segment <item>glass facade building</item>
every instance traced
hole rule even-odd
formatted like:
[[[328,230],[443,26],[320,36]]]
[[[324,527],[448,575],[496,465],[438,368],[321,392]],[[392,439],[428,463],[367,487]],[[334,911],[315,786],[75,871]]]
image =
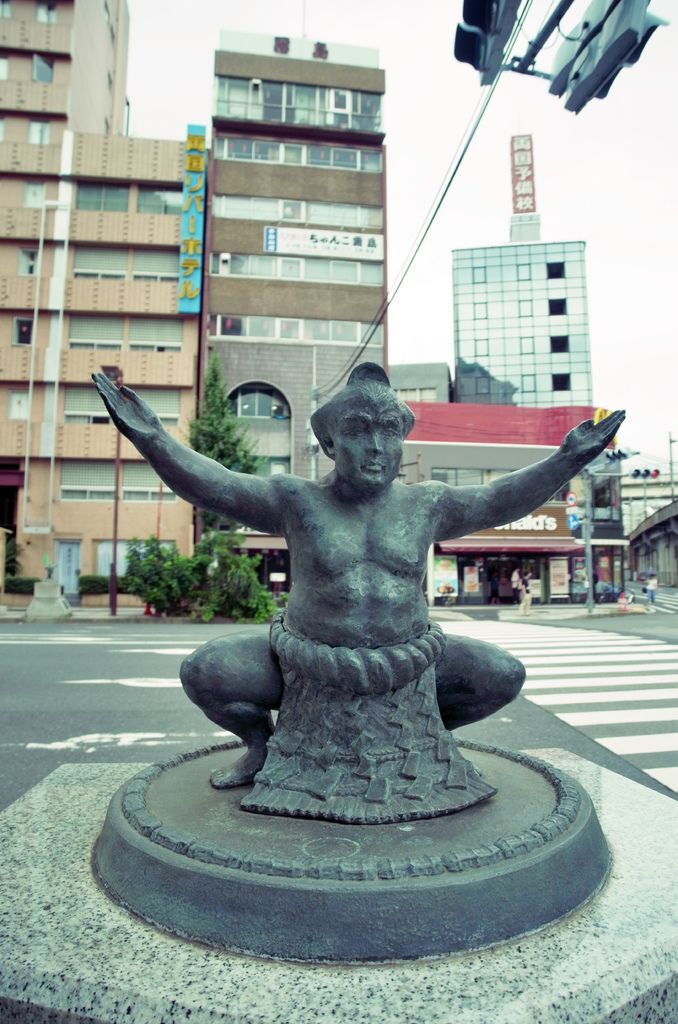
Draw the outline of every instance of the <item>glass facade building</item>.
[[[455,365],[455,399],[459,402],[539,407],[592,404],[592,394],[584,242],[534,243],[454,250],[453,254]]]

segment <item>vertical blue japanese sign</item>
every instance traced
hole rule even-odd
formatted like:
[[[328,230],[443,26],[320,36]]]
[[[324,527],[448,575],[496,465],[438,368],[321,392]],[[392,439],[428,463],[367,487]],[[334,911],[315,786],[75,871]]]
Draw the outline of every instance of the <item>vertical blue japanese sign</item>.
[[[189,125],[187,129],[183,186],[183,199],[180,232],[180,271],[178,301],[178,313],[199,313],[201,300],[205,208],[206,156],[205,144],[206,130],[204,126]]]

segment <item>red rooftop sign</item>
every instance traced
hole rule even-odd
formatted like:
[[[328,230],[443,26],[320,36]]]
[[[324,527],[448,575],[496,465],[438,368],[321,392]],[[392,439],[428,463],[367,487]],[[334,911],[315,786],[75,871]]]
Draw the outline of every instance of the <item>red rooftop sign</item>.
[[[513,214],[536,213],[536,202],[534,172],[533,143],[531,135],[520,135],[511,137],[511,160],[512,182]]]

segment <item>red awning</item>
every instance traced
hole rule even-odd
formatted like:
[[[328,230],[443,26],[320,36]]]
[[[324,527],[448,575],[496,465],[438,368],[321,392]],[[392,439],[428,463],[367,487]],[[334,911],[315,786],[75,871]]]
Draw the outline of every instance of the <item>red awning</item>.
[[[549,540],[543,537],[536,538],[504,537],[466,537],[460,539],[445,541],[439,544],[440,550],[444,553],[460,553],[468,551],[473,551],[483,553],[528,553],[561,555],[580,553],[584,547],[583,542],[575,539],[563,538],[553,538]]]

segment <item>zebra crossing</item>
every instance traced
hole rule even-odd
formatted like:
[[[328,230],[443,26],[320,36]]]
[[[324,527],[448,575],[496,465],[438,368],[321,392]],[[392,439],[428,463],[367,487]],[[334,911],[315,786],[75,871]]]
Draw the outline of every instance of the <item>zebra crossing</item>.
[[[522,695],[554,714],[563,721],[579,729],[603,746],[626,759],[668,787],[678,791],[678,644],[596,630],[552,627],[511,622],[454,621],[439,623],[445,632],[494,643],[506,649],[523,662],[528,672]]]
[[[656,599],[654,607],[656,612],[667,614],[678,614],[678,589],[674,588],[660,586],[656,595]],[[633,583],[628,586],[628,591],[633,594],[635,604],[649,607],[646,596],[642,591],[642,584],[638,583]]]
[[[678,644],[600,630],[552,627],[513,621],[459,620],[440,622],[444,632],[472,637],[504,647],[523,662],[528,672],[523,695],[669,787],[678,791]],[[100,666],[106,665],[107,678],[69,678],[63,683],[151,688],[179,688],[178,672],[173,676],[174,665],[199,645],[193,632],[174,631],[169,641],[156,632],[116,630],[116,636],[56,630],[28,636],[20,630],[0,631],[0,646],[69,647],[73,650],[93,646],[101,652]],[[135,671],[146,671],[149,664],[144,655],[155,658],[152,675],[128,677],[115,656],[132,654],[143,659]]]

